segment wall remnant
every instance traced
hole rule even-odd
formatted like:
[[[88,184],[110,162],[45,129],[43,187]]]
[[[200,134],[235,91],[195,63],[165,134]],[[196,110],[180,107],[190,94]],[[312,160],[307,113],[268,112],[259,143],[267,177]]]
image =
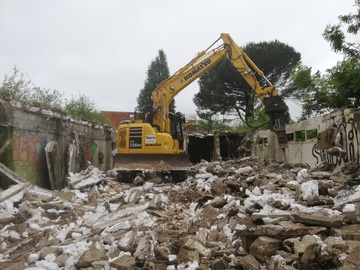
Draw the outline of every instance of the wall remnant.
[[[52,190],[61,190],[63,187],[63,181],[61,173],[61,167],[59,163],[58,147],[58,143],[55,141],[51,141],[45,146],[46,158],[47,166],[49,174],[50,186]]]
[[[327,163],[335,172],[342,169],[347,163],[351,162],[360,165],[360,110],[356,109],[344,109],[337,110],[324,116],[306,120],[286,126],[288,142],[288,146],[286,150],[287,160],[290,163],[305,163],[311,166]],[[275,160],[282,161],[281,149],[278,146],[275,134],[269,130],[263,130],[258,132],[258,139],[257,154],[264,158],[270,158]]]
[[[46,109],[35,105],[13,100],[5,100],[0,97],[0,162],[17,174],[31,183],[49,189],[59,189],[65,186],[66,175],[70,172],[78,172],[86,168],[89,163],[102,170],[112,169],[113,159],[112,155],[114,134],[114,129],[107,125],[102,125],[84,120],[80,119],[76,119],[62,112]],[[49,142],[53,142],[57,143],[57,151],[56,157],[58,166],[57,173],[59,179],[51,184],[46,158],[45,148]],[[1,188],[9,188],[5,184]]]

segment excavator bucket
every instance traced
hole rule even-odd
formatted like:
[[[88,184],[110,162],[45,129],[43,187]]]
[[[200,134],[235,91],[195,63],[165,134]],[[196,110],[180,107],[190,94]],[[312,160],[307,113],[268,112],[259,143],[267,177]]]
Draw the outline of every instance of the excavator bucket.
[[[150,173],[153,175],[170,178],[175,181],[180,181],[185,180],[187,176],[187,172],[191,165],[190,158],[188,154],[116,154],[114,161],[114,170],[116,170],[118,174],[118,179],[130,181],[134,177],[140,173]]]
[[[286,114],[288,111],[288,107],[281,96],[272,96],[268,97],[265,97],[263,101],[265,106],[265,111],[270,117],[269,128],[274,131],[277,135],[279,146],[282,149],[284,161],[287,162],[286,151],[287,144],[286,123]]]

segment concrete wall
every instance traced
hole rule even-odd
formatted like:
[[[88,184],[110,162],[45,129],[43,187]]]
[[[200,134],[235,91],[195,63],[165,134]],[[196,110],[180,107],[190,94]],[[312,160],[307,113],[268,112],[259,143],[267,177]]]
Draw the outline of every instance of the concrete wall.
[[[336,170],[339,170],[346,162],[353,161],[359,164],[359,155],[360,147],[359,143],[360,135],[360,111],[356,109],[346,109],[332,112],[321,117],[310,119],[289,125],[286,128],[288,139],[288,146],[286,150],[287,161],[291,163],[308,163],[311,167],[326,161]],[[283,160],[283,156],[278,146],[275,134],[268,130],[257,132],[257,138],[258,144],[257,149],[257,153],[264,158],[270,158],[281,161]],[[344,156],[331,155],[329,149],[334,146],[338,147],[344,151]],[[327,139],[329,143],[329,147],[320,147],[318,138],[322,140]],[[326,135],[330,128],[334,129],[334,135]]]
[[[62,182],[62,186],[65,186],[65,182],[68,172],[78,172],[84,168],[88,162],[102,170],[112,169],[112,154],[114,131],[111,127],[96,124],[71,117],[62,113],[53,111],[16,101],[12,100],[8,101],[0,99],[0,162],[20,176],[32,183],[50,189],[49,174],[46,161],[45,148],[48,142],[53,141],[58,142],[58,161]],[[6,186],[6,181],[0,178],[0,186]]]

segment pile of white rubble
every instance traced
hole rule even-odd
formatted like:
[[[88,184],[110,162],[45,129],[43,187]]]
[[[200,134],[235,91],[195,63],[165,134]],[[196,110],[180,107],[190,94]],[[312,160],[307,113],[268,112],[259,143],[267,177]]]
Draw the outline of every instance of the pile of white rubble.
[[[204,269],[267,269],[271,270],[310,269],[360,269],[360,186],[353,174],[342,172],[335,173],[315,168],[309,168],[303,164],[294,165],[261,160],[255,156],[241,159],[218,162],[203,162],[191,168],[188,179],[181,182],[165,182],[157,176],[142,183],[124,183],[116,177],[116,171],[102,172],[91,166],[80,174],[71,174],[68,179],[68,187],[60,191],[51,191],[30,185],[13,195],[0,201],[0,269],[122,269]]]

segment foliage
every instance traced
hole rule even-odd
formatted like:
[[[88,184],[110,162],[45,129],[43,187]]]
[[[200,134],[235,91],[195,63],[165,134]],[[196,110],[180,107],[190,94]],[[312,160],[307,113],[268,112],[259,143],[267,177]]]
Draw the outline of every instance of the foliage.
[[[61,93],[56,90],[42,89],[34,85],[29,78],[28,80],[23,73],[19,73],[19,70],[14,66],[14,73],[10,76],[6,75],[2,83],[0,90],[0,94],[4,97],[38,104],[38,105],[50,108],[56,109],[60,109],[62,105],[61,97]]]
[[[30,94],[31,90],[31,81],[25,78],[24,74],[19,74],[19,72],[17,68],[15,66],[14,70],[14,74],[10,76],[6,75],[2,83],[0,92],[2,96],[9,98],[20,100],[27,100]]]
[[[360,52],[359,41],[355,42],[348,42],[346,35],[342,29],[347,24],[347,33],[356,35],[360,28],[360,0],[356,0],[357,13],[341,16],[339,16],[340,23],[332,26],[328,24],[323,35],[335,52],[344,54],[343,60],[338,62],[334,67],[327,69],[324,74],[317,72],[312,75],[311,68],[298,64],[291,75],[291,82],[298,90],[297,97],[301,99],[302,103],[302,119],[327,113],[333,110],[343,108],[360,108]]]
[[[5,98],[19,100],[27,102],[51,109],[61,110],[73,116],[100,123],[108,124],[112,123],[109,119],[96,110],[95,103],[91,101],[87,96],[80,95],[76,98],[74,97],[63,106],[64,102],[62,99],[62,95],[58,90],[43,89],[32,84],[31,80],[26,78],[24,74],[19,72],[19,71],[15,66],[13,75],[9,76],[6,75],[0,87],[0,95]]]
[[[153,92],[159,84],[170,76],[169,67],[168,69],[167,59],[165,54],[162,49],[158,51],[158,55],[155,59],[151,61],[150,65],[148,67],[147,73],[147,77],[145,81],[144,86],[140,91],[137,101],[138,108],[143,112],[147,112],[150,111],[154,101],[151,100],[151,96]],[[175,104],[173,100],[170,106],[170,111],[174,112],[175,108]]]
[[[250,114],[246,120],[247,121],[244,125],[244,123],[240,124],[237,128],[238,131],[249,131],[254,128],[267,128],[268,126],[269,125],[264,125],[269,122],[269,117],[265,112],[265,110],[263,106],[259,106],[258,108],[254,108],[256,109]]]
[[[234,129],[230,125],[231,120],[225,119],[224,116],[221,120],[217,117],[211,114],[204,112],[203,112],[201,116],[201,120],[197,122],[196,127],[197,131],[211,133],[209,132],[224,131],[230,131]]]
[[[332,99],[331,101],[332,107],[337,108],[347,107],[356,108],[360,108],[360,59],[353,58],[349,58],[340,62],[334,67],[328,70],[329,76],[329,81],[328,83],[333,91]]]
[[[328,107],[327,105],[329,98],[326,81],[322,76],[320,72],[313,74],[311,68],[305,66],[300,63],[294,69],[291,75],[292,84],[298,89],[297,97],[301,99],[302,103],[302,114],[301,118],[304,119],[321,114],[328,111]]]
[[[335,25],[327,25],[323,35],[326,41],[328,41],[335,52],[339,52],[344,53],[346,57],[355,58],[360,59],[360,45],[359,41],[351,42],[347,37],[344,31],[345,27],[347,33],[356,36],[360,29],[360,0],[355,0],[356,14],[340,15],[339,18],[339,23]]]
[[[234,115],[247,123],[251,117],[255,119],[261,117],[257,115],[258,109],[263,105],[245,81],[233,67],[229,59],[225,59],[218,64],[199,78],[200,91],[194,96],[194,102],[198,109],[197,112],[201,119],[204,112],[211,115],[217,115],[217,114],[229,116]],[[261,68],[266,77],[276,85],[279,86],[278,90],[287,95],[291,95],[294,86],[290,84],[290,76],[292,68],[300,61],[300,54],[295,51],[292,47],[278,41],[271,42],[250,43],[245,46],[244,50],[257,66]],[[263,87],[267,86],[261,77],[257,79]]]
[[[34,87],[32,93],[31,92],[30,102],[36,103],[40,105],[40,106],[47,107],[55,109],[61,109],[63,101],[62,100],[62,96],[57,90],[45,89],[41,89],[38,87]]]
[[[223,115],[220,117],[216,115],[209,113],[203,113],[201,116],[201,120],[196,120],[194,124],[189,124],[188,129],[193,132],[214,132],[218,131],[237,132],[247,132],[252,130],[252,127],[236,119],[232,119],[228,118]],[[258,127],[266,129],[269,118],[265,111],[263,107],[255,109],[256,113],[249,117],[249,122]]]
[[[360,108],[360,61],[354,58],[352,59],[349,58],[339,62],[332,68],[327,70],[323,76],[319,71],[311,75],[311,68],[303,66],[297,68],[292,75],[294,83],[297,86],[302,97],[302,119],[327,113],[335,109],[344,108]]]
[[[82,94],[80,94],[76,97],[72,97],[70,101],[66,101],[66,103],[64,107],[64,111],[72,116],[84,119],[95,122],[101,123],[105,123],[110,124],[110,121],[96,109],[96,106],[94,102],[89,99],[90,98]]]
[[[233,129],[229,124],[229,122],[227,121],[214,120],[208,119],[210,120],[204,120],[199,123],[198,128],[200,131],[209,133],[213,132],[222,131],[222,132],[227,131],[232,131]]]
[[[299,63],[301,58],[301,54],[294,49],[293,47],[279,41],[275,39],[275,41],[255,43],[248,43],[243,49],[252,60],[262,71],[269,81],[276,86],[277,90],[282,96],[287,97],[292,95],[295,89],[289,85],[291,72],[294,67]]]

